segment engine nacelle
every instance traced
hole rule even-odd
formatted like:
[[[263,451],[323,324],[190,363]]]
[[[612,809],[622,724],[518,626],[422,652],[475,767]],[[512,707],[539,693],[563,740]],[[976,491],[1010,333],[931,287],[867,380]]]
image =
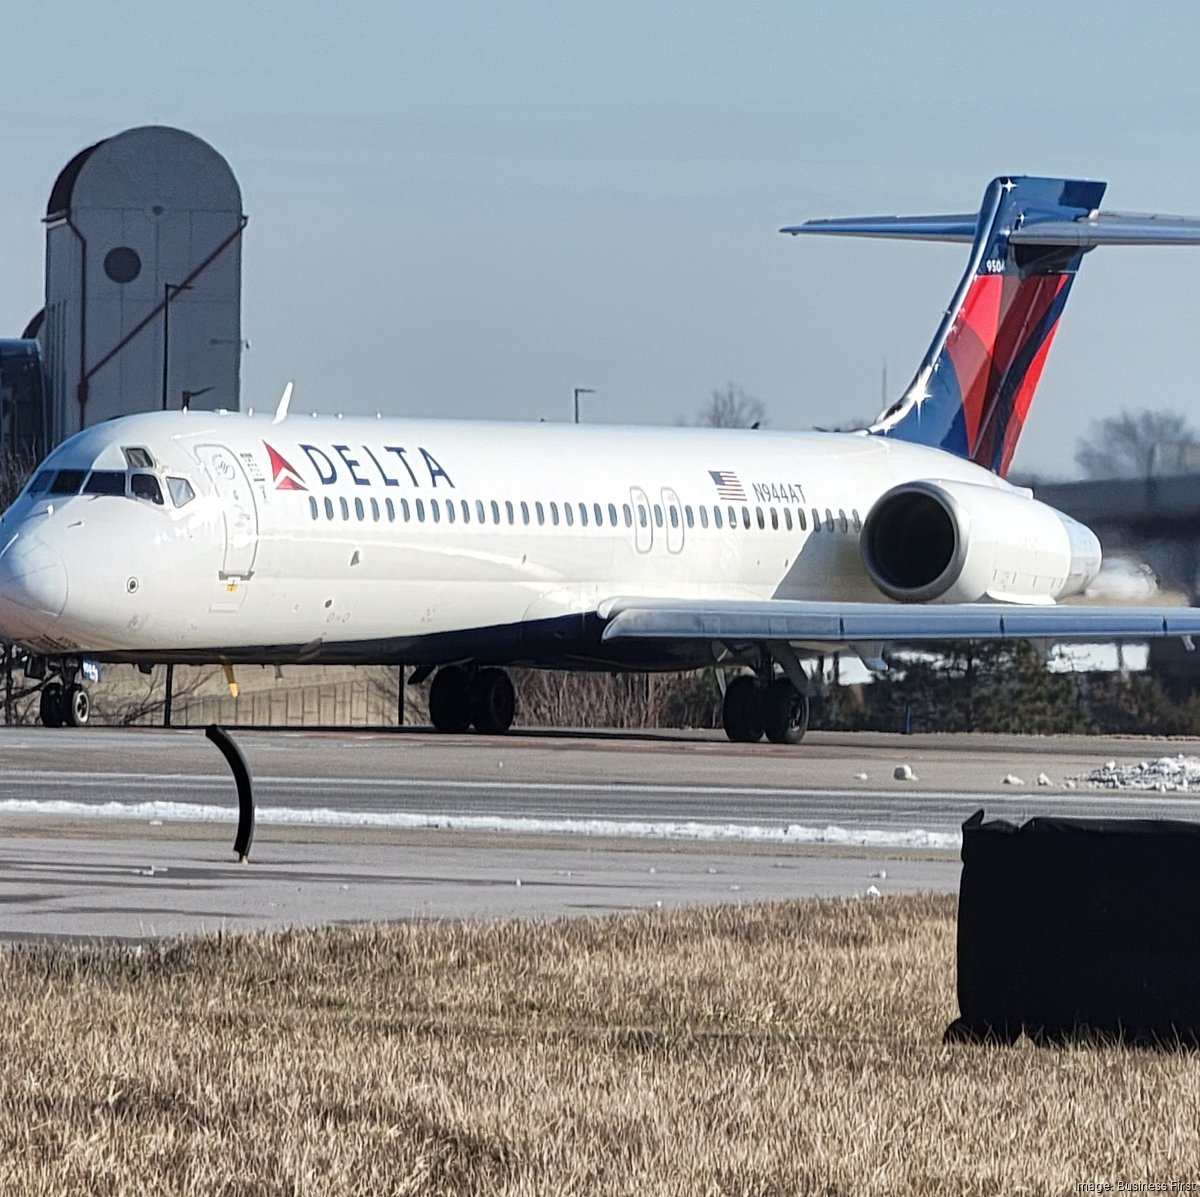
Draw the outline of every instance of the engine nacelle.
[[[886,596],[904,602],[973,602],[985,599],[1018,603],[1045,603],[1082,591],[1099,572],[1102,556],[1098,539],[1086,526],[1019,491],[960,482],[923,480],[902,484],[882,495],[865,519],[860,543],[866,573]]]

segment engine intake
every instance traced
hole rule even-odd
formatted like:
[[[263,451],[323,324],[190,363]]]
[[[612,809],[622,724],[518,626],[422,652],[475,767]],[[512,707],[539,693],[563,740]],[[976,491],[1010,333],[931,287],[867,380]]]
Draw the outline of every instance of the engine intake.
[[[922,480],[903,484],[885,493],[874,505],[864,524],[860,545],[865,569],[874,584],[888,597],[905,602],[974,602],[982,599],[1041,604],[1083,590],[1099,571],[1102,556],[1095,534],[1078,522],[1018,490],[967,483]]]

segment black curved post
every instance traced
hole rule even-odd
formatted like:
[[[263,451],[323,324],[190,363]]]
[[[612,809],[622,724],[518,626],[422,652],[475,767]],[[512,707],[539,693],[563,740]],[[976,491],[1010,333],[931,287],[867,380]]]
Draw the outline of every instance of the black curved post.
[[[234,851],[240,862],[247,862],[254,835],[255,812],[250,771],[240,750],[226,731],[218,725],[212,724],[205,729],[205,736],[215,744],[225,758],[232,771],[238,791],[239,821],[234,844]]]

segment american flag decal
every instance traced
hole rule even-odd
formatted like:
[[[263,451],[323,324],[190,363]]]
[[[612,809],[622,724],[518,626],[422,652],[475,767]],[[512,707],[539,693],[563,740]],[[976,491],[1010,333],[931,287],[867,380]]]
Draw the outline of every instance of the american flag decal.
[[[726,500],[744,501],[746,497],[744,489],[735,472],[726,470],[710,470],[709,474],[717,488],[719,497]]]

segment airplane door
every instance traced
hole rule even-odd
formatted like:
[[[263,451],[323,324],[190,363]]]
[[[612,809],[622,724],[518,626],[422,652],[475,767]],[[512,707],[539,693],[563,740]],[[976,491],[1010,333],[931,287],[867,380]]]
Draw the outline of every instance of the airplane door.
[[[198,446],[197,453],[212,480],[220,502],[225,526],[225,551],[221,577],[246,579],[252,574],[258,539],[258,513],[252,486],[243,466],[232,451],[222,445]]]
[[[653,525],[648,496],[641,487],[632,487],[630,491],[633,513],[636,549],[640,553],[649,553],[653,542]]]
[[[685,532],[682,505],[676,492],[670,488],[663,488],[661,494],[665,515],[666,539],[668,551],[673,554],[682,552]]]

